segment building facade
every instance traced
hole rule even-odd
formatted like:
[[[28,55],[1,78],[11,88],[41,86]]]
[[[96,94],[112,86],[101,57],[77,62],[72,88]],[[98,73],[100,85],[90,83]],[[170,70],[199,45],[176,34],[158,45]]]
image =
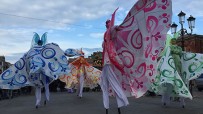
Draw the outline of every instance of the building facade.
[[[0,56],[0,75],[4,70],[8,69],[11,65],[10,63],[5,61],[5,57],[4,56]]]
[[[182,38],[184,38],[184,47],[185,51],[189,52],[198,53],[203,53],[203,35],[199,35],[193,34],[195,35],[186,35]],[[177,41],[178,41],[178,45],[181,46],[182,46],[182,40],[180,36]]]

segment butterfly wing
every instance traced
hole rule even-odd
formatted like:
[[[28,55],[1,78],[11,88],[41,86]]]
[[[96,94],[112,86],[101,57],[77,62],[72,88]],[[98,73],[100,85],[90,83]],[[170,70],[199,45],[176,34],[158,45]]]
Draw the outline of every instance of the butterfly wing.
[[[21,58],[13,65],[3,72],[0,76],[0,88],[5,89],[18,89],[22,87],[30,85],[30,82],[28,80],[28,74],[26,68],[26,54]]]
[[[154,81],[156,72],[157,60],[159,53],[163,50],[166,38],[166,35],[170,27],[172,14],[172,7],[171,0],[139,0],[131,9],[124,20],[122,24],[117,27],[115,31],[116,31],[115,37],[114,44],[116,48],[116,51],[122,61],[124,65],[124,69],[126,73],[125,76],[122,76],[119,70],[116,71],[121,84],[124,91],[126,92],[127,96],[131,96],[140,97],[148,90],[148,85]]]

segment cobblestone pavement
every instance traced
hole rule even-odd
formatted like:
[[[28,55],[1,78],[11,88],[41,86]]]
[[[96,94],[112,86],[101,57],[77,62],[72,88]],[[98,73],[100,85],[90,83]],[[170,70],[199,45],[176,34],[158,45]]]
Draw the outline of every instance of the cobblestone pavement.
[[[51,93],[50,103],[49,101],[46,106],[41,106],[37,109],[35,109],[35,96],[33,95],[19,96],[9,100],[1,100],[0,103],[0,114],[105,114],[105,110],[103,107],[102,96],[102,92],[84,92],[82,100],[78,98],[75,93],[69,94],[71,93],[63,92],[58,92],[56,93]],[[138,99],[133,98],[129,98],[130,105],[126,107],[121,108],[121,114],[203,114],[203,92],[196,92],[198,91],[194,92],[194,99],[192,100],[187,99],[186,102],[186,107],[185,109],[181,108],[180,103],[176,102],[172,102],[166,107],[162,106],[161,100],[161,96],[149,97],[145,96]],[[117,114],[117,107],[115,98],[111,97],[113,98],[110,98],[110,105],[109,114]]]

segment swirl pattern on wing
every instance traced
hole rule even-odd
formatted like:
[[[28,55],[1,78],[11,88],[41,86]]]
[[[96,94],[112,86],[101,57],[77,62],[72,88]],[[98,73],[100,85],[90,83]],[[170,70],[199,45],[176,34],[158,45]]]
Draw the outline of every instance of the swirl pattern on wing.
[[[51,48],[44,48],[41,53],[42,53],[42,57],[46,59],[50,59],[54,57],[56,54],[55,50]]]
[[[60,78],[61,81],[66,83],[66,88],[71,88],[77,85],[78,85],[81,76],[84,76],[84,87],[88,87],[93,88],[97,86],[98,86],[98,84],[100,80],[101,71],[97,69],[92,66],[89,66],[89,62],[88,65],[86,59],[82,57],[78,57],[78,58],[71,63],[70,62],[70,66],[71,72],[67,75],[63,76],[63,78]]]
[[[155,69],[157,65],[157,59],[159,54],[163,50],[166,37],[166,35],[170,27],[172,15],[172,11],[171,0],[139,0],[131,9],[124,20],[122,24],[117,27],[118,28],[115,40],[114,39],[114,44],[116,48],[116,51],[123,63],[124,67],[125,75],[123,75],[119,69],[115,68],[115,71],[121,84],[125,93],[129,96],[141,97],[148,89],[148,85],[155,81],[156,71]],[[114,64],[116,63],[111,63]]]
[[[161,58],[157,69],[158,71],[157,75],[154,82],[153,83],[152,88],[156,93],[160,94],[164,94],[163,92],[164,88],[164,84],[168,83],[172,85],[173,85],[173,89],[172,96],[183,97],[192,99],[192,97],[186,85],[185,84],[184,79],[182,79],[182,78],[176,69],[177,69],[174,63],[174,60],[170,52],[172,52],[169,50],[171,50],[169,46],[166,51],[166,54]]]
[[[25,86],[29,84],[28,80],[27,79],[26,65],[25,62],[25,56],[21,57],[23,58],[19,58],[21,59],[19,60],[12,66],[3,72],[0,76],[1,77],[0,80],[0,88],[7,89],[18,89]]]
[[[50,43],[43,46],[35,46],[30,49],[25,55],[12,66],[3,72],[0,76],[0,87],[6,89],[18,89],[25,86],[33,86],[37,85],[35,84],[40,82],[39,78],[36,78],[35,74],[41,73],[42,74],[51,80],[56,79],[60,76],[65,75],[63,74],[68,74],[69,69],[67,59],[63,51],[59,48],[58,44]]]

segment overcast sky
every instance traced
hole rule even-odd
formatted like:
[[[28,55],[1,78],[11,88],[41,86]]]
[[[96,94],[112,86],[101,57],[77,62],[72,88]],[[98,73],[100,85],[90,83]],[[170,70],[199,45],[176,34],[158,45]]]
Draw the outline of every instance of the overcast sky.
[[[13,63],[19,59],[25,52],[29,50],[31,42],[33,36],[33,32],[37,32],[41,36],[44,32],[48,32],[48,42],[54,42],[58,44],[64,50],[68,48],[100,48],[103,40],[103,34],[105,31],[105,22],[116,8],[119,7],[116,17],[116,24],[120,24],[123,20],[129,10],[137,0],[56,0],[1,0],[0,3],[0,55],[4,55],[6,57],[6,61]],[[202,26],[203,20],[203,12],[202,8],[203,4],[203,0],[172,0],[173,4],[173,21],[178,23],[178,17],[177,15],[181,10],[186,13],[186,19],[192,14],[196,19],[196,28],[194,29],[194,33],[203,35],[203,30]],[[188,28],[185,22],[185,28]]]

